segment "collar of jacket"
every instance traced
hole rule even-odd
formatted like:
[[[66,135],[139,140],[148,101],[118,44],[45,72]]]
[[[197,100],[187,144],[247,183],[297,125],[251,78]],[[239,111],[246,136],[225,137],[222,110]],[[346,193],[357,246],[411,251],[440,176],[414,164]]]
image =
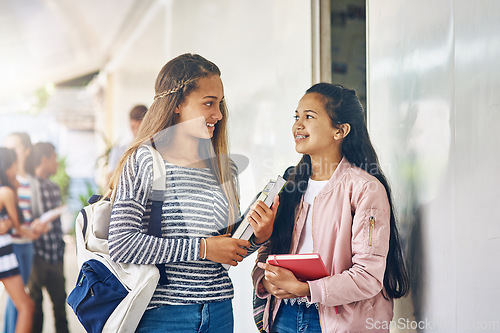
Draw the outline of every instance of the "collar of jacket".
[[[348,170],[349,170],[353,167],[351,163],[344,157],[343,157],[332,175],[326,184],[323,188],[318,194],[317,196],[321,196],[332,191],[335,187],[339,185],[341,180],[343,179],[346,174]]]

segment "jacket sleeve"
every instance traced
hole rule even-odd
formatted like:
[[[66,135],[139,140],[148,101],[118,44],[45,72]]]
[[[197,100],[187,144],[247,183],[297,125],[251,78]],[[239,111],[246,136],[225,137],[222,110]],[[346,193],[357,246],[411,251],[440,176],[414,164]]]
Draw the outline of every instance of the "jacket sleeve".
[[[371,298],[379,293],[382,289],[386,263],[386,258],[389,246],[390,226],[390,207],[385,189],[381,183],[376,180],[372,180],[365,183],[357,196],[352,198],[353,202],[353,212],[351,246],[352,254],[352,267],[338,274],[313,281],[308,282],[311,292],[310,301],[320,303],[327,306],[337,306]]]

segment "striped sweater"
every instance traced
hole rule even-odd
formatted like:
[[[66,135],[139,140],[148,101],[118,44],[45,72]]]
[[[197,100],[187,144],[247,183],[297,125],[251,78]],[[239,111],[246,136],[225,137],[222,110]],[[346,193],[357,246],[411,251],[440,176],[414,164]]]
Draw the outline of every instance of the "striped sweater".
[[[141,147],[128,160],[121,175],[112,211],[109,233],[109,248],[111,257],[117,262],[143,264],[153,264],[166,263],[168,284],[158,286],[147,309],[165,305],[203,303],[233,299],[233,287],[227,272],[221,264],[200,258],[199,249],[201,238],[220,235],[227,226],[228,210],[228,203],[215,177],[209,169],[202,169],[182,167],[165,162],[167,187],[162,209],[162,238],[146,235],[151,207],[150,194],[152,186],[152,157],[147,148]],[[234,180],[237,181],[237,171],[234,165],[233,170]],[[255,244],[248,253],[255,251]]]

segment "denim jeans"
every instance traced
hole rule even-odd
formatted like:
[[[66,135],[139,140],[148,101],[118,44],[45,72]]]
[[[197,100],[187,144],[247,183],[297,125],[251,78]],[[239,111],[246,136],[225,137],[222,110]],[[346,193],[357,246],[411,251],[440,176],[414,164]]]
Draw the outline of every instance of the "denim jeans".
[[[23,279],[24,285],[27,285],[32,268],[33,256],[34,252],[32,243],[12,243],[13,252],[15,253],[19,266],[20,273]],[[15,331],[17,319],[17,310],[9,296],[7,298],[7,302],[5,310],[4,328],[3,332],[8,333],[14,333]]]
[[[321,329],[318,311],[314,305],[311,305],[308,309],[304,303],[291,305],[281,302],[278,312],[271,329],[271,333],[321,333]]]
[[[168,332],[189,333],[232,333],[234,328],[234,322],[232,304],[231,300],[201,304],[177,305],[168,305],[148,310],[144,314],[136,331],[138,333]]]

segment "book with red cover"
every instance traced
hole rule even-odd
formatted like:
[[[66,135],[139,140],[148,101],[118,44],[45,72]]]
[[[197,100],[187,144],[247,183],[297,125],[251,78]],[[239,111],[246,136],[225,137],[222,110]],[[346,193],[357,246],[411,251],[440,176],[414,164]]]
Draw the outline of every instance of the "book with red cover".
[[[272,265],[282,267],[292,271],[297,278],[302,281],[312,281],[329,275],[329,274],[319,253],[305,253],[303,254],[291,254],[269,255],[267,262]]]

